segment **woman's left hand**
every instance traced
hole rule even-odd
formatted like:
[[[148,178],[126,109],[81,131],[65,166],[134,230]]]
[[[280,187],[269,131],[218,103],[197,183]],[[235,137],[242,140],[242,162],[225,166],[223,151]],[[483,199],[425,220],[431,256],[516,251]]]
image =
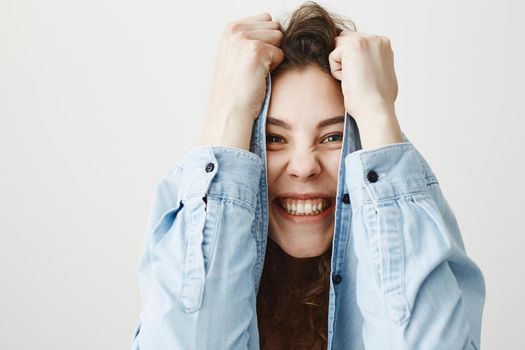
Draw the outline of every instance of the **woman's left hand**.
[[[344,98],[345,110],[355,119],[361,131],[374,130],[380,135],[369,136],[366,141],[368,148],[390,143],[402,142],[401,133],[396,117],[394,104],[398,91],[397,81],[394,69],[393,54],[389,39],[384,36],[371,35],[344,29],[335,39],[336,48],[329,54],[329,61],[332,75],[341,82]]]

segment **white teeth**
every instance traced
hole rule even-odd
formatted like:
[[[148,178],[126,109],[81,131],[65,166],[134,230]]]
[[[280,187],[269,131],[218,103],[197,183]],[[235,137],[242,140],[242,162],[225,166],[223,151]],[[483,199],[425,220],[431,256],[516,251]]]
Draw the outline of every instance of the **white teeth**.
[[[280,202],[283,208],[286,208],[287,212],[293,215],[315,215],[324,210],[330,205],[330,200],[325,198],[320,198],[316,199],[301,200],[291,199],[280,199]]]

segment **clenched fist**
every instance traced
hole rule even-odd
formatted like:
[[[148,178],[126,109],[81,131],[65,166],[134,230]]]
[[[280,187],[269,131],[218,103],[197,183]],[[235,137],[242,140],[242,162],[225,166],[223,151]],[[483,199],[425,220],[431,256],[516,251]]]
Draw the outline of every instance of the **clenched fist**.
[[[215,146],[234,147],[249,150],[253,122],[259,112],[265,96],[267,75],[277,67],[284,60],[284,55],[279,46],[283,36],[279,22],[273,21],[271,15],[267,13],[257,15],[238,20],[228,24],[220,37],[219,49],[216,57],[214,75],[208,102],[208,109],[199,143]]]
[[[332,74],[335,78],[341,81],[342,90],[344,98],[345,110],[355,119],[360,131],[363,149],[380,147],[387,144],[403,142],[401,132],[395,112],[394,104],[398,91],[397,79],[395,74],[393,56],[390,41],[387,37],[367,34],[348,30],[343,30],[335,39],[336,46],[329,56],[329,61]]]

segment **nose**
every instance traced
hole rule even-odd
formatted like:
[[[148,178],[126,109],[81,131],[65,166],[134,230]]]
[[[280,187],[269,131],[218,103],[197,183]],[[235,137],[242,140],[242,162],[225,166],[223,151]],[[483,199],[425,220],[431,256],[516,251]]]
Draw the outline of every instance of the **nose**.
[[[321,165],[318,159],[318,154],[306,148],[300,150],[296,150],[292,153],[289,161],[287,170],[289,175],[297,180],[302,181],[308,181],[318,177],[321,171]]]

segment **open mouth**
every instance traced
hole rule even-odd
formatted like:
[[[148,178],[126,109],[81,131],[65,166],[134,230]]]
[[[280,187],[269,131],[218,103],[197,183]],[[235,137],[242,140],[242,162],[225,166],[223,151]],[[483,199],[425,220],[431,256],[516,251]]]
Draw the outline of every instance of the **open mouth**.
[[[335,202],[334,198],[327,198],[312,200],[301,201],[289,200],[285,202],[280,198],[276,198],[273,202],[274,206],[279,214],[286,219],[290,220],[297,223],[312,223],[324,219],[333,213],[335,206]]]

